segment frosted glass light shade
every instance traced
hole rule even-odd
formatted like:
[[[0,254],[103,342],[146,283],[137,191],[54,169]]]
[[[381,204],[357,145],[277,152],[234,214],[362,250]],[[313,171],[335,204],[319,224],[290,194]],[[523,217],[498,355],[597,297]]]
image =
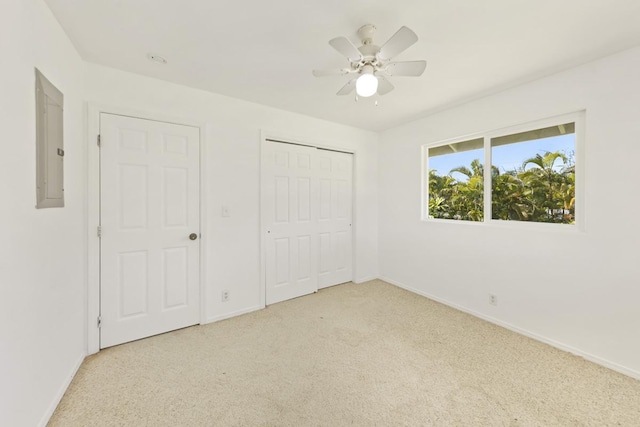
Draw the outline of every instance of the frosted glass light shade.
[[[378,79],[372,74],[362,74],[356,81],[356,92],[358,96],[365,97],[369,97],[376,93],[378,86]]]

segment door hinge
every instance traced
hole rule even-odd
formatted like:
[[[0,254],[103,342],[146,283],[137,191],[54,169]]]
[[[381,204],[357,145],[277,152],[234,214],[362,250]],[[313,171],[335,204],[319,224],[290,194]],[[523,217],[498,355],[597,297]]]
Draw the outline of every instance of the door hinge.
[[[100,239],[101,237],[102,231],[101,226],[98,226],[97,229],[97,235]]]
[[[100,328],[101,328],[101,323],[102,321],[101,316],[98,316],[97,321],[97,327]]]
[[[101,135],[98,135],[97,138],[97,144],[99,148],[101,145]]]

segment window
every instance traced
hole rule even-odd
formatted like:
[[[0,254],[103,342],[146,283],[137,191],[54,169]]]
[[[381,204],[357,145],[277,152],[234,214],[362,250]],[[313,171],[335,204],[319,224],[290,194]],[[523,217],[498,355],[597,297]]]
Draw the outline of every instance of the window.
[[[574,224],[575,220],[575,123],[565,123],[555,126],[493,138],[491,140],[492,176],[492,219]]]
[[[484,138],[479,138],[430,148],[428,150],[429,161],[428,194],[429,203],[428,208],[430,217],[455,220],[482,221],[484,212],[484,193],[483,152]]]
[[[427,185],[425,209],[426,218],[450,220],[483,222],[514,221],[543,223],[576,224],[576,206],[576,182],[576,129],[581,117],[577,114],[526,126],[495,132],[488,132],[471,139],[449,141],[426,147],[426,177]],[[490,162],[491,166],[489,175],[483,172],[489,168],[483,167]]]

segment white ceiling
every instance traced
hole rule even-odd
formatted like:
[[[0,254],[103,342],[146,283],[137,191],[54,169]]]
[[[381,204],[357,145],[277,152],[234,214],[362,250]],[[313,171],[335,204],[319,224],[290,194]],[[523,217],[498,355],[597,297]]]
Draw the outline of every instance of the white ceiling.
[[[89,61],[246,100],[361,128],[379,131],[443,108],[524,82],[640,44],[640,0],[277,0],[273,1],[211,0],[45,0],[83,57]],[[337,36],[347,36],[359,47],[356,30],[368,22],[378,27],[374,43],[380,45],[404,24],[419,35],[419,42],[394,59],[399,60],[426,59],[429,65],[421,78],[399,77],[391,79],[396,89],[380,99],[376,108],[370,100],[355,102],[353,96],[338,97],[334,95],[350,77],[313,78],[311,69],[346,67],[347,61],[328,45],[328,40]],[[170,61],[165,66],[151,62],[146,57],[149,52],[160,54]]]

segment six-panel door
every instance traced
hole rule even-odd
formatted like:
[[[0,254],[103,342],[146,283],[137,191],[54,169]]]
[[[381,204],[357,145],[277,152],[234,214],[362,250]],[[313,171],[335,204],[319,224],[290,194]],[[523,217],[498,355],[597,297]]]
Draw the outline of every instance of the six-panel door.
[[[266,140],[262,147],[262,222],[265,244],[266,303],[270,304],[315,292],[320,288],[350,281],[352,276],[351,260],[352,256],[352,155],[305,146],[276,142]]]
[[[318,278],[317,273],[317,226],[314,200],[317,196],[317,183],[315,159],[316,148],[265,141],[262,152],[263,208],[264,231],[266,235],[266,303],[270,304],[308,294],[317,291]]]
[[[199,198],[199,128],[108,114],[101,114],[100,122],[101,136],[101,316],[102,320],[100,344],[103,348],[199,323]],[[189,238],[195,232],[195,241]]]
[[[318,207],[319,273],[319,289],[347,282],[352,280],[352,168],[353,154],[317,149],[317,160],[319,187]]]

